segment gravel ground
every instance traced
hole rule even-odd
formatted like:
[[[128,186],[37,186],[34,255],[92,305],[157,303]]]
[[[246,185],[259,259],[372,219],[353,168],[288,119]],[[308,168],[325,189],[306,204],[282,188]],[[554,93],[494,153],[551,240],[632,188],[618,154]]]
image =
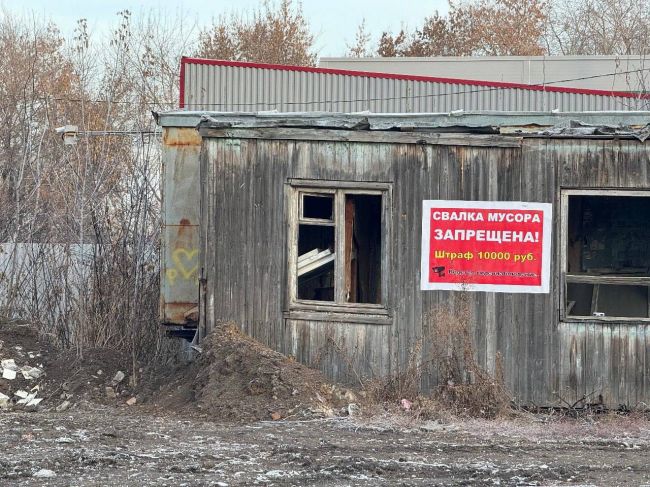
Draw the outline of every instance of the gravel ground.
[[[0,412],[0,485],[103,486],[108,485],[131,486],[157,485],[164,486],[321,485],[326,486],[415,485],[638,485],[649,484],[650,421],[639,418],[606,418],[590,422],[583,420],[551,420],[541,417],[504,421],[467,420],[444,425],[433,421],[396,425],[390,416],[365,420],[345,418],[299,422],[285,421],[258,422],[246,425],[229,425],[150,414],[144,407],[88,407],[64,412]]]

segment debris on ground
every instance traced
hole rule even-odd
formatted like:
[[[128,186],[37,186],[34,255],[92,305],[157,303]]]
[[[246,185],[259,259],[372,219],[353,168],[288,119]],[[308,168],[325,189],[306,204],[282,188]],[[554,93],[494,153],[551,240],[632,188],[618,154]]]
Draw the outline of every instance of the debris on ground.
[[[166,413],[194,414],[199,417],[222,422],[274,421],[332,417],[338,415],[353,415],[359,412],[357,394],[349,389],[332,384],[318,371],[305,366],[261,344],[243,333],[233,324],[224,324],[216,328],[202,343],[195,362],[174,365],[160,365],[137,370],[141,377],[126,378],[133,365],[130,357],[120,350],[100,349],[85,350],[82,357],[74,350],[56,350],[40,339],[37,329],[29,325],[0,322],[0,377],[0,409],[49,410],[60,413],[92,404],[132,407],[137,404],[146,409]]]
[[[56,477],[56,473],[54,471],[47,469],[40,469],[33,474],[33,477],[40,478],[51,478]]]
[[[37,407],[43,399],[41,395],[42,381],[45,375],[42,350],[36,331],[32,327],[22,324],[11,324],[11,331],[2,333],[8,325],[2,323],[0,327],[0,409],[16,408],[33,409]]]
[[[4,409],[4,408],[8,407],[9,403],[10,397],[4,394],[5,393],[0,393],[0,409]]]
[[[64,400],[62,403],[55,408],[56,412],[63,412],[67,410],[71,407],[71,402],[67,400]]]
[[[87,402],[98,403],[114,402],[120,396],[132,397],[134,392],[122,383],[126,376],[124,369],[129,360],[121,350],[88,350],[83,357],[79,357],[75,350],[59,351],[40,338],[36,327],[23,323],[0,321],[0,409],[23,409],[29,411],[40,409],[49,409],[59,412],[63,412]]]
[[[370,487],[395,485],[416,487],[433,486],[461,487],[528,486],[631,486],[648,484],[648,454],[650,450],[650,431],[647,420],[639,417],[604,418],[592,422],[547,417],[545,422],[530,420],[459,420],[454,431],[434,425],[425,431],[409,425],[384,429],[366,427],[353,418],[338,418],[303,421],[263,421],[253,425],[202,421],[192,416],[178,419],[149,414],[145,411],[106,405],[62,415],[45,411],[30,413],[19,411],[0,414],[0,444],[4,445],[0,464],[0,486],[84,487],[105,485],[130,486],[277,486]],[[33,477],[41,469],[55,473],[54,477]]]

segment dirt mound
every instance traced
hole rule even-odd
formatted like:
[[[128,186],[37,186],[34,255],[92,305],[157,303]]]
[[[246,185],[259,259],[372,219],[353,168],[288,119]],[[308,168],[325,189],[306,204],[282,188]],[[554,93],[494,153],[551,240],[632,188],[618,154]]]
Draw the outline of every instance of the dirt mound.
[[[202,352],[195,362],[171,373],[172,380],[151,395],[148,401],[166,409],[186,412],[190,409],[215,421],[242,421],[316,417],[335,414],[355,399],[354,394],[330,384],[322,374],[264,346],[241,332],[234,324],[223,324],[216,328],[201,344]]]
[[[19,408],[62,411],[99,404],[124,406],[129,400],[145,407],[134,409],[165,414],[192,415],[213,421],[246,422],[261,420],[296,419],[329,416],[347,412],[349,404],[358,402],[353,392],[331,384],[322,374],[262,345],[242,332],[233,324],[223,324],[204,340],[196,360],[190,363],[173,365],[161,364],[137,369],[137,385],[131,381],[131,361],[123,351],[108,349],[85,350],[81,357],[75,350],[58,350],[40,338],[37,329],[33,326],[0,323],[0,408]]]
[[[0,322],[0,408],[51,409],[66,410],[88,402],[110,404],[123,403],[132,396],[127,375],[130,362],[122,351],[105,349],[86,350],[81,358],[74,350],[59,351],[40,337],[37,328],[25,323],[7,322]]]
[[[99,348],[85,350],[82,356],[78,356],[76,350],[59,351],[46,369],[47,375],[46,387],[49,393],[53,398],[66,399],[75,399],[103,404],[112,404],[127,401],[134,393],[129,381],[129,372],[131,367],[129,358],[123,351],[111,349]]]

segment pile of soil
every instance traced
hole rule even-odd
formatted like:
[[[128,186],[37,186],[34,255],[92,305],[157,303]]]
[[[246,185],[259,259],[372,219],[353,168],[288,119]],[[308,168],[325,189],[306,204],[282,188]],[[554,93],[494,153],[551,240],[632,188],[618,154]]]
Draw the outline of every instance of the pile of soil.
[[[130,382],[131,363],[127,354],[120,350],[101,348],[83,350],[83,355],[79,356],[76,350],[57,351],[46,369],[47,375],[46,387],[52,397],[62,399],[72,399],[102,404],[116,404],[123,403],[135,394]]]
[[[78,356],[76,350],[58,350],[41,337],[36,327],[26,323],[11,321],[0,322],[0,361],[13,360],[18,370],[14,379],[0,379],[0,392],[11,399],[6,407],[13,409],[27,406],[19,403],[21,397],[15,394],[24,391],[42,400],[32,409],[55,409],[62,411],[87,403],[116,404],[123,403],[131,397],[133,392],[129,386],[128,375],[130,360],[119,350],[104,349],[86,350],[82,357]],[[20,370],[26,367],[38,369],[42,373],[36,377],[25,377]],[[125,376],[119,381],[114,380],[119,371]],[[112,390],[107,395],[107,386]]]
[[[242,421],[294,419],[329,416],[347,410],[348,404],[356,400],[354,393],[331,384],[321,373],[266,347],[240,331],[234,324],[226,323],[218,326],[201,344],[202,351],[193,363],[169,372],[167,378],[158,373],[158,380],[167,382],[158,389],[154,387],[147,401],[169,411],[176,411],[186,414],[190,411],[215,421]]]
[[[191,363],[160,364],[138,369],[137,383],[131,381],[131,360],[122,351],[109,349],[85,350],[81,357],[76,350],[58,350],[40,338],[36,328],[26,324],[0,323],[0,359],[13,359],[17,369],[16,377],[10,380],[0,378],[0,392],[10,398],[7,408],[20,407],[17,391],[35,392],[40,401],[33,409],[64,411],[96,404],[120,406],[137,405],[136,410],[186,416],[190,415],[214,421],[233,422],[247,422],[259,420],[300,419],[346,414],[357,400],[356,393],[332,384],[321,373],[266,347],[243,333],[233,324],[220,324],[201,344],[201,351]],[[20,367],[38,367],[43,373],[37,378],[22,377]]]

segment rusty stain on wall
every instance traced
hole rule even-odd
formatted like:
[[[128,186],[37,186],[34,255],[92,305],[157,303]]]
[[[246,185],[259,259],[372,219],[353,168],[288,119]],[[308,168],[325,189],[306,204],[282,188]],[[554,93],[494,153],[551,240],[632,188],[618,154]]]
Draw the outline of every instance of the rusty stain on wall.
[[[169,128],[163,131],[163,144],[166,146],[201,146],[201,138],[196,129],[192,128]]]
[[[173,324],[187,324],[187,313],[198,305],[198,262],[199,174],[198,164],[201,145],[201,138],[194,127],[165,127],[163,131],[163,231],[161,257],[161,285],[160,318],[162,323]]]

